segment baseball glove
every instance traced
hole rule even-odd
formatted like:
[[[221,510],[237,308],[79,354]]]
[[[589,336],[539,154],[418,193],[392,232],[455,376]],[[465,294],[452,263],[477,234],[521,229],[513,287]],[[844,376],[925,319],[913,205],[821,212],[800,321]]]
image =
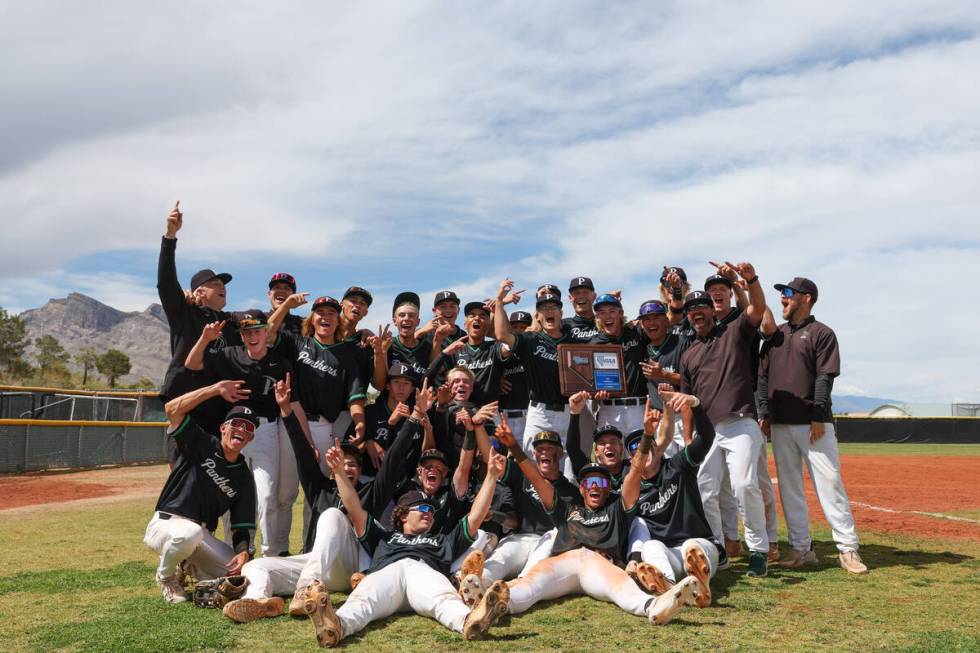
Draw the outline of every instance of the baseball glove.
[[[237,576],[221,577],[213,580],[201,581],[195,584],[193,592],[193,602],[197,607],[222,609],[228,602],[241,598],[249,582],[244,576],[236,575]]]

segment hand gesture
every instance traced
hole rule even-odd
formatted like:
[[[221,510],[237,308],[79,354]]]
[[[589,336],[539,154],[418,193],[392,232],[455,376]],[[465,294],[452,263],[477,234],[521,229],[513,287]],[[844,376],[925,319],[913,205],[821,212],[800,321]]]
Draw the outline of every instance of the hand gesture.
[[[416,390],[415,400],[415,412],[421,419],[427,412],[432,405],[434,398],[434,394],[428,383],[428,378],[424,378],[421,387]],[[440,388],[440,402],[444,403],[441,399],[442,388]],[[448,385],[445,386],[448,392]]]
[[[646,404],[643,421],[644,427],[644,434],[649,435],[656,435],[662,416],[661,411],[657,409],[652,408],[648,397]]]
[[[606,390],[595,392],[593,396],[594,400],[604,401],[610,399],[610,392]]]
[[[718,274],[725,277],[734,283],[737,278],[737,272],[734,266],[727,262],[721,264],[711,261],[708,262],[716,268]]]
[[[662,379],[662,367],[659,362],[653,361],[644,361],[639,364],[643,374],[646,379],[653,381],[657,381]]]
[[[202,331],[202,337],[204,341],[210,343],[217,339],[221,334],[226,324],[226,320],[211,322],[206,325]]]
[[[521,298],[521,296],[527,289],[520,289],[522,290],[512,291],[508,292],[504,297],[501,304],[518,304]]]
[[[683,288],[683,281],[678,273],[670,270],[667,266],[664,266],[663,278],[666,283],[666,287],[675,288]]]
[[[249,555],[248,551],[242,551],[231,558],[229,562],[225,566],[227,570],[227,575],[232,576],[239,575],[243,566],[249,560]]]
[[[375,469],[380,470],[386,451],[374,440],[368,440],[365,444],[364,450],[365,450],[370,458]]]
[[[166,238],[175,238],[176,234],[182,226],[182,213],[179,207],[180,202],[178,200],[170,212],[166,219]]]
[[[506,395],[510,393],[513,387],[511,382],[503,375],[500,382],[501,395]]]
[[[568,401],[571,414],[580,414],[584,408],[589,397],[588,391],[582,390],[570,396]]]
[[[454,325],[441,318],[437,318],[438,323],[436,327],[433,342],[437,347],[452,334]]]
[[[289,415],[291,411],[290,399],[291,393],[291,374],[287,372],[285,379],[277,382],[275,386],[275,399],[281,410],[284,415]]]
[[[307,303],[307,296],[311,293],[307,292],[302,292],[300,293],[295,293],[288,296],[283,303],[288,309],[293,309],[298,307]]]
[[[500,416],[501,421],[497,427],[494,435],[501,443],[509,449],[517,446],[516,438],[511,430],[505,413],[501,413]]]
[[[510,279],[504,279],[500,284],[497,295],[497,301],[503,303],[508,294],[513,290],[514,285],[514,281]]]
[[[399,402],[389,417],[387,421],[389,425],[394,427],[399,421],[410,416],[411,411],[407,404],[403,402]]]
[[[726,262],[726,265],[731,266],[738,273],[739,277],[747,282],[756,278],[757,274],[752,264],[747,262],[741,262],[736,265],[731,263]]]
[[[484,424],[489,421],[492,421],[493,417],[497,414],[498,402],[494,401],[483,406],[473,415],[472,419],[474,426],[478,426]]]
[[[392,336],[390,330],[391,324],[386,325],[383,330],[379,323],[377,335],[372,334],[368,339],[368,343],[371,347],[376,355],[382,355],[386,354],[392,343]]]
[[[234,404],[245,400],[249,397],[251,390],[244,387],[245,380],[227,380],[216,383],[219,394],[226,402]]]
[[[444,383],[438,388],[437,399],[438,403],[444,405],[449,403],[452,397],[452,393],[450,385],[448,383]]]
[[[488,464],[488,474],[492,474],[495,479],[500,479],[503,475],[506,469],[506,457],[495,451],[491,450],[490,457]]]
[[[466,431],[473,431],[475,427],[474,426],[473,420],[466,408],[460,408],[456,413],[455,420],[457,424],[462,424]]]
[[[464,336],[459,339],[453,342],[442,351],[444,355],[450,356],[463,349],[469,336]]]
[[[611,291],[608,293],[615,297],[618,301],[622,302],[622,293],[621,289],[616,289]]]
[[[686,409],[690,409],[695,404],[695,396],[684,394],[679,392],[659,390],[659,394],[665,406],[669,406],[674,411],[680,412]]]
[[[325,461],[328,467],[332,472],[335,478],[344,473],[344,458],[342,449],[337,446],[329,448],[324,457]]]

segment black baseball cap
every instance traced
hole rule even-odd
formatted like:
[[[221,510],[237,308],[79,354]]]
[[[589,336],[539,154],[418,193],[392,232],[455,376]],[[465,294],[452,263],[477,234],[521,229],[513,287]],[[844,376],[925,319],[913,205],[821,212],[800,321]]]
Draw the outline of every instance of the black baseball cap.
[[[597,309],[601,306],[607,304],[613,305],[621,309],[622,307],[621,301],[613,295],[608,293],[606,293],[598,296],[593,303],[593,310]]]
[[[639,318],[649,315],[666,315],[668,311],[668,306],[659,300],[648,300],[642,303],[639,310]]]
[[[593,440],[596,441],[604,435],[611,434],[616,436],[621,440],[623,437],[622,431],[613,425],[609,424],[605,424],[596,428],[593,435]]]
[[[705,306],[713,308],[713,301],[709,295],[704,291],[696,290],[687,294],[684,301],[684,310],[686,311],[698,306]]]
[[[604,466],[594,463],[589,463],[582,467],[578,472],[577,477],[580,481],[590,475],[598,474],[606,477],[611,483],[612,479],[612,476],[609,470]]]
[[[388,370],[387,375],[388,379],[397,378],[405,378],[410,379],[413,383],[417,381],[418,376],[411,367],[400,361],[394,361]]]
[[[328,296],[322,296],[315,299],[311,307],[311,313],[316,311],[319,307],[329,306],[334,308],[338,313],[342,310],[339,302],[335,298]]]
[[[408,507],[424,504],[428,504],[434,508],[438,508],[433,499],[427,497],[421,492],[413,490],[405,493],[400,496],[397,501],[397,506]]]
[[[578,288],[586,288],[590,290],[595,290],[593,283],[591,279],[586,277],[574,277],[570,282],[568,290],[570,292]]]
[[[347,289],[342,298],[342,299],[346,299],[351,296],[361,296],[365,301],[369,307],[373,301],[373,298],[369,291],[361,287],[353,286]]]
[[[463,313],[464,317],[469,316],[470,312],[474,310],[480,310],[485,312],[489,317],[490,313],[486,306],[484,302],[469,302],[465,305]]]
[[[548,303],[552,303],[556,304],[559,308],[563,305],[559,294],[545,294],[538,297],[536,301],[536,308],[540,308],[542,304]]]
[[[686,274],[683,268],[677,267],[668,267],[666,271],[662,275],[660,279],[662,286],[666,280],[667,274],[672,273],[676,273],[681,278],[682,282],[686,282],[687,280]]]
[[[818,297],[818,290],[816,284],[807,278],[796,277],[786,284],[775,284],[775,289],[781,292],[784,288],[789,288],[797,292],[809,294],[813,297],[813,302],[816,302]]]
[[[433,309],[440,303],[446,301],[454,302],[457,306],[461,303],[456,293],[450,290],[444,290],[436,293],[433,302]]]
[[[445,455],[441,450],[433,448],[434,449],[428,449],[422,452],[419,458],[419,464],[421,465],[424,461],[432,459],[433,460],[439,460],[448,467],[447,459]]]
[[[636,429],[628,434],[625,440],[625,447],[629,455],[632,456],[644,434],[643,429]]]
[[[347,442],[341,444],[340,448],[344,454],[354,457],[359,466],[362,464],[362,453],[360,449],[356,446]]]
[[[263,328],[268,327],[268,321],[266,313],[258,309],[247,309],[237,321],[239,331]]]
[[[191,282],[191,290],[192,292],[202,285],[214,279],[220,279],[224,284],[228,284],[232,279],[232,275],[225,273],[216,273],[210,269],[202,269],[193,275]]]
[[[250,408],[244,405],[235,405],[227,412],[224,421],[228,421],[232,419],[244,419],[253,423],[257,427],[259,424],[259,416]]]
[[[509,318],[509,322],[514,323],[519,323],[528,325],[532,324],[532,318],[531,314],[525,311],[516,311],[511,314]]]
[[[283,283],[289,285],[293,292],[295,293],[297,289],[295,278],[289,274],[284,272],[280,272],[272,275],[268,285],[271,290],[273,286],[279,283]]]
[[[714,274],[706,278],[704,285],[704,290],[707,291],[710,286],[716,284],[725,284],[729,289],[733,289],[733,283],[728,277],[718,274]]]
[[[410,291],[403,291],[396,296],[393,303],[392,313],[394,314],[397,308],[405,304],[413,304],[417,309],[420,308],[421,304],[420,298],[418,294]]]
[[[539,286],[535,294],[539,296],[543,294],[546,295],[550,294],[553,295],[561,296],[560,288],[556,285],[552,284],[544,284]]]
[[[556,431],[544,430],[538,432],[534,437],[531,443],[532,448],[537,445],[543,443],[552,444],[561,448],[564,448],[559,435]]]

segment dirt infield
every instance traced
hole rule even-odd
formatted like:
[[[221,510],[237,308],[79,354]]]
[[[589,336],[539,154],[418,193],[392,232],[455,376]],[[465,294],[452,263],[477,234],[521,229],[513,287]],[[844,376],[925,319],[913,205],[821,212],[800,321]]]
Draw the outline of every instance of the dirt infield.
[[[929,537],[980,540],[980,520],[954,517],[953,511],[980,511],[980,456],[891,456],[854,455],[842,457],[843,474],[859,531],[868,530]],[[38,510],[46,506],[76,502],[87,504],[156,497],[168,473],[165,466],[105,469],[81,472],[0,477],[0,511]],[[823,517],[811,485],[806,482],[811,521],[823,522]],[[776,478],[774,463],[770,458],[770,473]]]

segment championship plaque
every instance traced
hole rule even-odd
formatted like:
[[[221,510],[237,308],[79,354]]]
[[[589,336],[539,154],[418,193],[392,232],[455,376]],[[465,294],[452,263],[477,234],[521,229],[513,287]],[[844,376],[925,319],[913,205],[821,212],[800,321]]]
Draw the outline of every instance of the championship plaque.
[[[569,396],[583,390],[593,393],[606,390],[612,397],[620,397],[625,395],[626,382],[623,359],[623,349],[621,345],[609,344],[562,344],[558,346],[560,388],[563,395]]]

